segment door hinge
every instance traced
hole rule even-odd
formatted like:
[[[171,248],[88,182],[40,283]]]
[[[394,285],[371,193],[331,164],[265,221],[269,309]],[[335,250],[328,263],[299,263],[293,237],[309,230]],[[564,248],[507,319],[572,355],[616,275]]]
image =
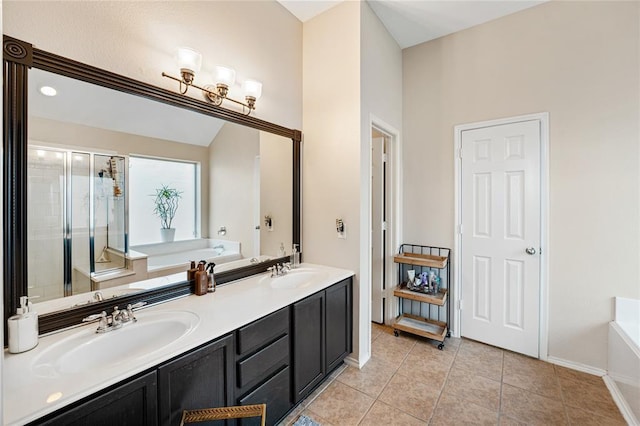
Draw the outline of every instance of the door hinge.
[[[385,221],[386,222],[382,222],[382,229],[383,231],[387,231],[387,222]]]
[[[459,148],[457,153],[458,157],[458,158],[462,159],[463,152],[462,148]]]
[[[386,163],[388,160],[388,156],[385,152],[382,156],[382,161]]]
[[[458,224],[457,227],[457,233],[460,235],[462,235],[463,228],[462,224]]]
[[[458,300],[457,304],[457,308],[458,310],[462,310],[463,304],[463,302],[461,298],[460,300]]]

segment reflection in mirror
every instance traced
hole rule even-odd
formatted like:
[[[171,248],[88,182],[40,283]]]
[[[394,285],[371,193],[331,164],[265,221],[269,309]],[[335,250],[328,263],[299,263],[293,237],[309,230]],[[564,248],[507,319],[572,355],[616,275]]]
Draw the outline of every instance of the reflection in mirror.
[[[148,284],[141,281],[185,271],[190,260],[208,260],[220,265],[216,271],[231,269],[280,255],[281,245],[289,255],[292,243],[292,144],[290,139],[223,121],[204,115],[32,68],[29,74],[28,229],[29,295],[40,295],[39,302],[108,289],[110,294],[128,293],[133,288],[148,289]],[[180,196],[170,228],[175,229],[173,241],[167,241],[154,199],[159,188],[175,189]],[[44,96],[40,89],[46,86],[56,88],[56,96]],[[174,279],[181,282],[184,273]],[[268,216],[270,227],[264,224]]]

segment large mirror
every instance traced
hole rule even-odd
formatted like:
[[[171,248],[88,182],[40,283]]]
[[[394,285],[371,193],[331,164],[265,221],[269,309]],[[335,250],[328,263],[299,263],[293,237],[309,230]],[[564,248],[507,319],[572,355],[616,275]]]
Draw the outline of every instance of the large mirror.
[[[44,315],[43,332],[73,323],[86,311],[137,300],[160,301],[190,291],[184,271],[190,260],[216,262],[216,272],[222,282],[262,271],[290,252],[294,243],[299,245],[300,133],[137,82],[35,49],[25,65],[15,56],[16,49],[31,49],[29,45],[5,36],[4,221],[10,237],[5,240],[5,317],[15,309],[19,295],[37,296],[51,314]],[[96,292],[109,297],[109,301],[96,300]],[[169,202],[158,194],[171,195]]]

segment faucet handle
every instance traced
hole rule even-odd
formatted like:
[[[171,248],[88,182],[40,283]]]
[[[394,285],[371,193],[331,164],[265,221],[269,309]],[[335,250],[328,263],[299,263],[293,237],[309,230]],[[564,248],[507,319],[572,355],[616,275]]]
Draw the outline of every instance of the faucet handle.
[[[132,304],[127,305],[127,310],[134,310],[142,307],[146,305],[147,303],[148,302],[141,301],[131,305]]]
[[[137,319],[134,314],[134,309],[137,309],[147,304],[147,302],[139,302],[133,305],[128,303],[126,312],[127,314],[127,322],[137,322]]]
[[[101,311],[103,312],[99,314],[93,314],[86,317],[82,319],[82,322],[93,322],[93,321],[105,319],[106,320],[107,315],[105,311]]]
[[[272,274],[269,276],[273,278],[277,272],[277,268],[275,265],[267,268],[267,272],[269,272]]]
[[[86,317],[81,321],[86,322],[90,322],[94,321],[99,320],[99,324],[97,330],[96,328],[96,333],[103,333],[110,330],[108,322],[107,315],[106,311],[102,311],[102,313],[98,314],[94,314]]]

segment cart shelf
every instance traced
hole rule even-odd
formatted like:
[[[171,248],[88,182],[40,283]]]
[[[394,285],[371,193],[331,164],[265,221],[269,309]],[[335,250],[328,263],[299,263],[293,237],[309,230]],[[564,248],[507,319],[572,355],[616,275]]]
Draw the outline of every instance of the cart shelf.
[[[406,252],[404,253],[400,253],[394,256],[394,262],[419,266],[443,269],[447,264],[448,258],[443,256],[439,256],[424,254]]]
[[[447,297],[448,291],[442,288],[438,294],[430,294],[422,293],[410,290],[406,288],[406,283],[402,284],[397,286],[394,292],[394,296],[401,298],[408,299],[440,306],[444,306],[447,301]]]
[[[393,325],[394,330],[398,330],[403,331],[442,342],[444,341],[447,335],[448,331],[447,323],[433,320],[405,313],[399,316],[395,321]]]

